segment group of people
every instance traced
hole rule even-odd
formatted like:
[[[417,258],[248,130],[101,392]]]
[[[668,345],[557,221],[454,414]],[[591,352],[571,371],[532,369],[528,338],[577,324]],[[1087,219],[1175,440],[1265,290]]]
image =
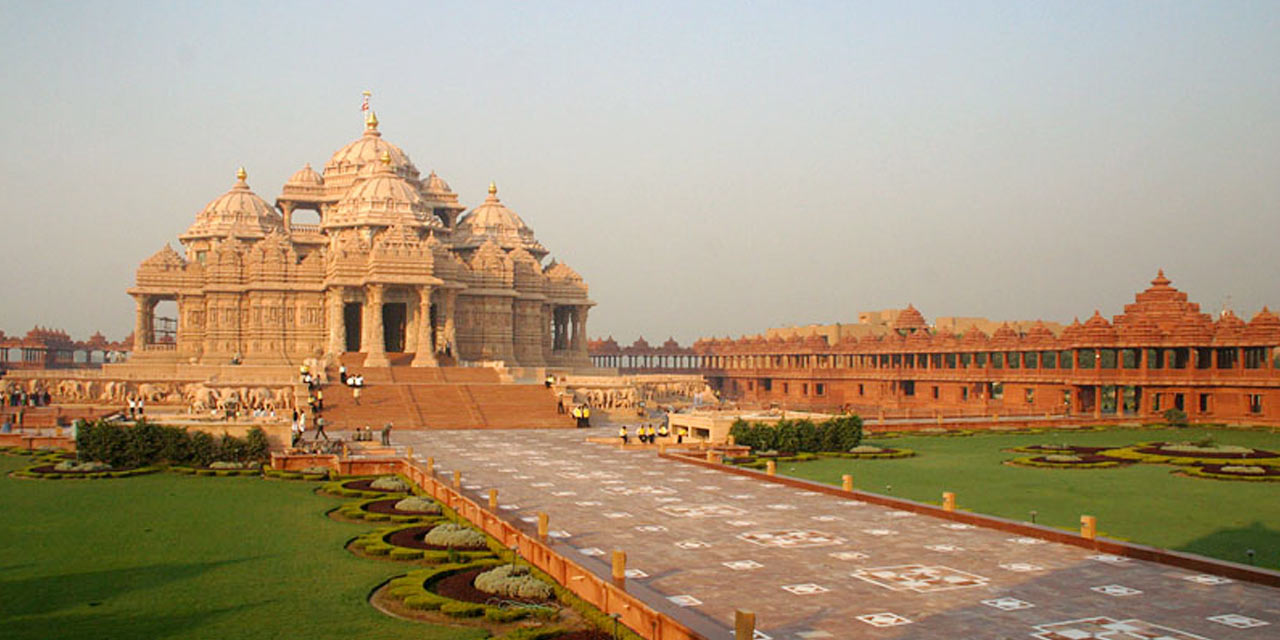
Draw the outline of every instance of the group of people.
[[[574,407],[571,412],[578,428],[585,428],[590,427],[590,420],[591,410],[588,405],[580,405]]]
[[[132,396],[128,398],[128,415],[130,420],[141,420],[144,416],[144,401],[142,397],[133,398]]]
[[[364,385],[364,378],[363,374],[348,375],[347,369],[345,365],[341,365],[339,371],[340,382],[350,388],[352,392],[353,404],[358,405],[362,389]]]
[[[373,434],[371,427],[366,425],[363,429],[356,429],[353,435],[353,441],[359,441],[372,442]],[[391,441],[390,436],[393,426],[391,422],[386,422],[381,430],[381,444],[385,446],[391,446]]]
[[[37,407],[50,405],[51,401],[51,395],[47,389],[43,389],[30,393],[22,389],[13,389],[8,395],[7,402],[9,407]]]
[[[295,408],[292,417],[291,433],[292,439],[291,446],[296,447],[302,440],[307,430],[308,416],[313,417],[315,434],[313,440],[317,441],[322,438],[327,442],[329,438],[325,430],[325,421],[322,414],[324,397],[323,390],[319,377],[312,374],[308,365],[304,364],[300,366],[300,382],[308,387],[308,412],[302,412]]]
[[[643,444],[655,444],[658,438],[668,438],[670,434],[666,424],[660,424],[656,429],[650,424],[641,425],[636,428],[636,437],[639,442]],[[619,437],[624,445],[629,443],[630,436],[627,427],[624,425],[619,428]],[[683,439],[683,430],[677,435],[678,443],[682,443]]]

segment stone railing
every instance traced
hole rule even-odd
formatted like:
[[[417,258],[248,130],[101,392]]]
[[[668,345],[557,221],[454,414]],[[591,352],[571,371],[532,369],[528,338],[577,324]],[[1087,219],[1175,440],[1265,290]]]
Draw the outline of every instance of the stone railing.
[[[321,225],[317,224],[290,224],[290,232],[294,234],[321,234]]]

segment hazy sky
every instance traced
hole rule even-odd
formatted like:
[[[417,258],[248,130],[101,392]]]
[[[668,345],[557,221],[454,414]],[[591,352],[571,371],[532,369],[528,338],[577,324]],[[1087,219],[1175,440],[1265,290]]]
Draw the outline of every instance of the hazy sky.
[[[856,321],[856,311],[916,304],[925,314],[1054,319],[1118,313],[1160,268],[1209,311],[1228,299],[1243,314],[1280,301],[1280,2],[1224,2],[536,3],[0,2],[0,256],[0,329],[19,334],[35,324],[63,327],[81,339],[97,328],[118,340],[133,328],[133,303],[126,293],[138,263],[184,231],[204,205],[233,185],[236,166],[246,166],[251,187],[270,202],[304,161],[320,169],[333,151],[361,134],[360,91],[371,88],[382,131],[424,171],[437,170],[470,207],[480,203],[490,179],[549,249],[587,278],[595,301],[589,331],[624,341],[738,334],[780,325]]]

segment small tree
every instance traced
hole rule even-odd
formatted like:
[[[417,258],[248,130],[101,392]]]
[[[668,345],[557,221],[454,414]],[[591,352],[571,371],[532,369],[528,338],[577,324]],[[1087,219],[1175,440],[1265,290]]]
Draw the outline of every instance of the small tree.
[[[246,455],[249,461],[266,461],[269,456],[269,444],[265,433],[260,427],[254,427],[248,431],[246,438]]]
[[[1188,415],[1183,411],[1176,408],[1171,408],[1163,412],[1163,416],[1167,424],[1171,426],[1183,427],[1188,425]]]
[[[189,462],[197,466],[207,466],[214,461],[218,453],[218,447],[211,435],[205,432],[201,431],[190,435],[190,447]]]

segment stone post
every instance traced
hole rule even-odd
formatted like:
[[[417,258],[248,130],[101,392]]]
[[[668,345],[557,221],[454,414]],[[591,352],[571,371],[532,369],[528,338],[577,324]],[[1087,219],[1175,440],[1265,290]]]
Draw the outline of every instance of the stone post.
[[[407,446],[405,455],[406,459],[412,462],[414,455],[414,450],[412,446]]]
[[[755,636],[755,613],[750,610],[735,610],[735,621],[734,640],[753,640]]]
[[[767,460],[766,463],[766,471],[767,475],[772,476],[776,475],[776,460]]]
[[[366,304],[369,320],[368,334],[369,338],[367,345],[362,345],[363,349],[367,354],[364,365],[368,367],[384,367],[391,366],[385,351],[385,341],[382,308],[385,289],[384,285],[378,284],[371,284],[367,286]]]
[[[434,468],[434,457],[428,457],[426,460],[426,466],[427,466],[426,470],[428,475],[434,475],[435,471]]]
[[[850,474],[844,474],[842,477],[842,489],[847,492],[853,492],[853,476]]]
[[[490,488],[488,495],[488,504],[490,511],[496,512],[498,508],[498,490],[494,488]]]
[[[544,540],[548,537],[549,529],[549,516],[544,512],[538,512],[537,516],[538,518],[538,525],[537,532],[540,539]]]
[[[943,510],[949,512],[954,512],[956,505],[956,494],[953,492],[943,492]]]
[[[1097,521],[1095,516],[1085,515],[1081,515],[1081,537],[1090,540],[1094,540],[1096,537],[1096,525]]]
[[[455,490],[461,489],[461,471],[455,470],[453,473],[452,486]]]
[[[626,553],[621,550],[614,550],[612,553],[612,577],[615,582],[624,582],[626,577],[625,573],[626,569]]]
[[[445,291],[444,302],[444,339],[441,348],[448,346],[455,361],[460,360],[456,338],[455,312],[456,308],[457,290],[453,289],[449,289]]]
[[[417,367],[434,367],[438,365],[432,344],[430,313],[432,287],[428,285],[419,287],[419,304],[416,346],[416,354],[410,366]]]
[[[335,287],[328,290],[329,317],[328,322],[329,331],[327,353],[336,359],[339,355],[346,351],[345,320],[343,294],[343,288]]]

